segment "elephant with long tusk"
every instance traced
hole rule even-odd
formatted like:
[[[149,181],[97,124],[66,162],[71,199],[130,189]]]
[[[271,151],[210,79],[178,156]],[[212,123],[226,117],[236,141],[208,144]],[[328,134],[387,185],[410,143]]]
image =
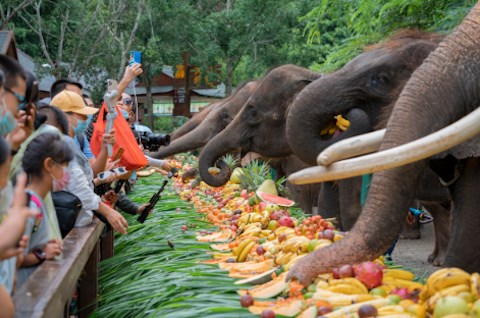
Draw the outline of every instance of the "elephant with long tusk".
[[[414,198],[417,185],[429,165],[448,187],[453,203],[451,233],[450,241],[443,267],[459,267],[469,272],[478,272],[480,268],[480,240],[478,232],[480,225],[478,194],[480,178],[480,145],[476,129],[470,129],[463,121],[449,134],[422,145],[429,150],[412,161],[408,160],[399,163],[404,165],[374,173],[366,204],[357,222],[345,239],[308,255],[298,262],[289,273],[287,279],[298,279],[303,285],[308,285],[318,274],[331,271],[335,267],[374,259],[390,246],[400,231],[402,222]],[[406,85],[396,103],[388,122],[383,140],[377,155],[387,151],[430,135],[457,121],[468,114],[473,117],[477,116],[480,97],[480,54],[478,48],[480,41],[480,3],[477,3],[461,24],[451,33],[414,73]],[[450,139],[462,134],[462,130],[468,130],[467,135],[462,136],[450,144]],[[437,144],[439,148],[433,152],[429,152],[433,147],[429,144]],[[438,151],[443,151],[436,155],[427,157]],[[471,138],[462,143],[470,134]],[[444,151],[445,147],[454,147]],[[470,120],[466,117],[462,120]]]

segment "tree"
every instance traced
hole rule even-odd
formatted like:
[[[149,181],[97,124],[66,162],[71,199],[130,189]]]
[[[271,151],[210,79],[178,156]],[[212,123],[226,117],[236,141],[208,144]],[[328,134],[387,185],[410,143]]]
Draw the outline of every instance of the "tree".
[[[18,12],[26,8],[32,4],[36,0],[6,0],[3,4],[3,6],[0,2],[0,17],[1,19],[0,30],[8,30],[8,26],[10,22]]]

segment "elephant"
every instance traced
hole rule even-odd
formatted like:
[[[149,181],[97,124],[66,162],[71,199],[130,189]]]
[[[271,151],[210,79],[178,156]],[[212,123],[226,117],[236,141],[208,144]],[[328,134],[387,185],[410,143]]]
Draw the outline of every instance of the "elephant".
[[[451,236],[443,267],[458,267],[470,273],[480,271],[480,241],[478,234],[480,219],[478,212],[478,190],[480,179],[480,140],[478,134],[480,87],[480,55],[478,49],[480,38],[480,3],[477,3],[459,26],[441,42],[437,48],[412,75],[395,104],[386,127],[386,131],[377,153],[343,161],[342,166],[349,176],[363,174],[365,169],[375,172],[364,208],[354,227],[345,238],[325,248],[308,255],[298,262],[290,271],[287,279],[296,279],[306,286],[320,273],[328,272],[341,265],[357,263],[374,259],[390,246],[398,234],[409,207],[413,201],[417,187],[427,167],[431,167],[447,186],[453,202],[451,213]],[[331,165],[330,174],[339,166]],[[387,161],[396,163],[386,165]]]
[[[160,159],[168,157],[180,153],[193,150],[202,147],[217,134],[221,131],[230,123],[246,101],[255,90],[259,82],[256,80],[250,80],[238,86],[237,91],[229,97],[214,105],[206,117],[193,129],[179,138],[171,142],[169,146],[160,148],[160,150],[150,156]]]
[[[179,138],[197,127],[207,116],[210,112],[217,104],[222,102],[224,100],[220,100],[218,101],[214,101],[210,103],[206,106],[198,113],[193,116],[193,117],[180,127],[169,134],[170,136],[170,141],[174,141],[174,140]]]
[[[293,102],[286,123],[286,135],[293,153],[307,164],[316,165],[318,154],[331,145],[344,139],[384,127],[394,104],[411,75],[430,53],[435,50],[444,37],[439,35],[425,33],[414,30],[406,30],[398,33],[387,41],[368,47],[366,51],[348,63],[342,68],[317,80],[304,89]],[[319,209],[336,213],[342,229],[346,231],[353,227],[362,210],[360,199],[362,176],[336,181],[337,188],[332,182],[325,182],[319,200]],[[442,223],[449,223],[450,214],[442,207],[449,205],[451,199],[446,188],[441,185],[434,173],[427,173],[416,197],[424,205],[429,204],[429,212],[434,216],[438,229]],[[439,247],[429,258],[435,265],[440,266],[448,246],[449,228],[444,232],[436,231],[436,243]],[[337,115],[341,115],[350,121],[350,126],[343,133],[339,128],[333,136],[327,135],[320,136],[322,131]]]
[[[286,115],[291,104],[299,92],[313,81],[321,77],[321,74],[293,65],[283,65],[269,71],[264,77],[256,90],[244,105],[237,115],[227,128],[213,138],[204,148],[199,158],[199,170],[203,181],[212,186],[221,186],[229,180],[230,174],[230,169],[220,158],[226,153],[242,148],[242,155],[252,151],[259,154],[266,160],[274,158],[286,161],[272,161],[273,168],[278,169],[287,176],[292,173],[309,166],[300,162],[297,158],[293,157],[285,136],[285,123]],[[297,195],[295,199],[306,213],[312,214],[312,205],[316,205],[316,197],[312,200],[311,195]],[[287,183],[287,187],[293,192],[298,194],[307,193],[319,193],[321,184],[309,186],[297,186]],[[208,169],[216,164],[221,169],[220,173],[214,176],[209,173]]]

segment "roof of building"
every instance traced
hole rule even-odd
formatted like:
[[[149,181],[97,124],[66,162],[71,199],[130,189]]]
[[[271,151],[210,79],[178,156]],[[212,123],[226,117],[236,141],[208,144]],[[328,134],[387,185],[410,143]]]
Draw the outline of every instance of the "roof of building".
[[[17,56],[15,40],[14,35],[14,31],[3,30],[1,31],[0,32],[0,54],[5,54],[10,56],[18,60],[18,56]]]

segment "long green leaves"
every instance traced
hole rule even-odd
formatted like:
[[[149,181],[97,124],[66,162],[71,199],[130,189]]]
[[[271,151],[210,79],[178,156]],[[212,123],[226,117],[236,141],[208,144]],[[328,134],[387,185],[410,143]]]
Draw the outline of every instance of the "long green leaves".
[[[115,256],[102,262],[100,266],[101,274],[99,278],[100,292],[99,307],[90,317],[114,318],[121,317],[200,317],[204,316],[221,318],[256,317],[240,306],[240,297],[236,292],[240,287],[233,284],[234,279],[228,277],[228,272],[219,269],[218,265],[202,264],[195,261],[210,259],[207,253],[211,243],[198,242],[195,238],[195,234],[199,229],[216,230],[206,222],[198,220],[199,216],[194,209],[186,209],[192,206],[173,195],[167,195],[159,201],[154,211],[143,225],[136,222],[136,216],[127,217],[130,227],[127,236],[116,236]],[[138,203],[145,203],[161,184],[161,177],[153,176],[139,181],[130,197]],[[181,230],[181,225],[186,225],[190,228],[185,232]],[[174,250],[168,244],[169,239],[175,246]],[[181,211],[175,210],[181,207]]]

